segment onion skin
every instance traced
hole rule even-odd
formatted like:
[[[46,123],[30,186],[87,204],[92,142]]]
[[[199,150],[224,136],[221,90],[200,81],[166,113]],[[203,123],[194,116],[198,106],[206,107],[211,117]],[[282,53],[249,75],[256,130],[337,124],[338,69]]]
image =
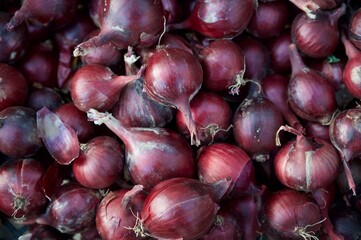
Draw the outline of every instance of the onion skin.
[[[139,239],[134,232],[129,229],[135,225],[137,220],[134,216],[135,213],[139,213],[141,210],[145,199],[147,195],[142,190],[142,185],[137,185],[130,189],[123,189],[117,190],[113,192],[109,192],[101,201],[98,208],[96,216],[96,227],[99,233],[103,240],[125,239],[130,240],[135,240]]]
[[[284,239],[288,240],[299,239],[303,239],[302,236],[312,236],[320,230],[322,225],[322,219],[320,209],[315,200],[306,194],[293,190],[287,189],[276,192],[264,203],[263,216],[262,220],[266,235],[274,239]]]
[[[214,218],[219,208],[218,202],[229,186],[229,181],[221,181],[216,188],[214,185],[206,184],[194,179],[180,178],[174,178],[163,181],[153,188],[145,200],[140,216],[142,224],[151,237],[171,239],[196,239],[207,233],[212,226]]]
[[[326,57],[332,54],[335,50],[339,42],[338,19],[345,13],[346,9],[346,4],[331,12],[318,11],[314,19],[310,18],[306,13],[300,13],[293,21],[291,28],[291,33],[293,41],[297,46],[300,50],[308,56],[316,58],[321,58]]]
[[[31,156],[37,153],[39,149],[43,146],[41,139],[37,134],[36,119],[36,113],[33,109],[25,107],[15,106],[7,108],[0,112],[0,151],[5,154],[11,157],[18,157],[22,158]]]
[[[47,201],[40,187],[40,180],[45,169],[39,161],[32,158],[26,159],[18,159],[10,160],[0,167],[0,177],[2,180],[0,184],[0,211],[6,214],[7,216],[16,218],[22,222],[30,222],[34,221],[34,218],[38,217],[46,207]]]
[[[220,96],[214,93],[205,91],[199,91],[190,103],[190,107],[191,113],[196,123],[197,130],[197,134],[202,145],[208,145],[214,142],[218,142],[226,140],[230,134],[230,129],[232,126],[232,118],[233,114],[231,109],[228,103]],[[190,139],[190,133],[188,129],[186,124],[186,120],[181,112],[178,111],[176,114],[176,121],[177,127],[179,132],[188,139]]]
[[[314,121],[326,125],[329,123],[337,107],[335,93],[334,89],[329,80],[320,73],[311,69],[304,65],[303,61],[300,56],[295,44],[290,44],[289,50],[292,67],[292,74],[288,88],[288,94],[289,104],[292,110],[300,117],[310,121]]]
[[[315,138],[315,139],[304,137],[302,133],[291,129],[288,127],[281,127],[279,128],[297,134],[297,139],[289,141],[288,143],[280,148],[277,153],[274,160],[276,177],[280,180],[280,182],[289,187],[299,191],[309,192],[326,187],[332,183],[336,178],[339,171],[341,162],[336,149],[329,142],[322,139]]]
[[[234,115],[233,124],[233,132],[236,143],[250,155],[253,160],[258,161],[265,161],[269,158],[269,154],[276,149],[276,144],[274,140],[276,136],[277,131],[283,122],[282,115],[281,113],[272,102],[259,95],[253,98],[245,100],[237,109]]]
[[[26,80],[21,72],[12,66],[4,63],[0,63],[0,80],[1,78],[0,85],[0,111],[1,111],[9,107],[15,106],[19,106],[24,105],[28,96],[28,86]]]
[[[124,164],[124,147],[116,140],[108,136],[97,136],[85,144],[80,145],[81,152],[72,165],[74,175],[78,182],[85,187],[97,189],[106,188],[115,182],[122,172]]]
[[[350,40],[357,48],[361,50],[361,31],[360,27],[361,21],[361,9],[359,9],[353,13],[350,19],[350,22],[348,28],[349,36]]]
[[[11,14],[2,12],[0,14],[0,33],[1,37],[0,42],[0,51],[1,53],[0,58],[0,62],[8,63],[12,63],[18,61],[26,52],[28,48],[28,36],[29,34],[25,23],[21,24],[13,31],[10,32],[5,29],[5,23],[11,19]]]
[[[194,96],[201,88],[203,80],[203,72],[202,67],[197,58],[188,52],[177,48],[160,48],[149,58],[144,78],[144,89],[149,95],[162,104],[174,107],[181,111],[185,119],[187,119],[186,123],[191,135],[191,145],[199,145],[200,142],[197,136],[195,123],[190,110],[190,102]]]
[[[34,87],[29,95],[28,100],[27,106],[35,110],[36,111],[40,110],[44,106],[48,108],[49,110],[53,111],[57,108],[62,104],[62,99],[60,94],[51,88],[43,87],[45,88],[36,89],[38,88]]]
[[[285,30],[281,35],[276,38],[271,40],[268,45],[270,62],[270,67],[277,73],[287,73],[291,72],[291,65],[289,57],[289,52],[288,47],[292,42],[290,31]]]
[[[198,152],[197,162],[198,176],[202,181],[211,184],[223,179],[229,178],[233,181],[226,195],[232,197],[232,198],[250,194],[255,191],[255,179],[253,166],[250,157],[240,148],[227,143],[217,143],[201,148]]]
[[[178,24],[173,25],[173,27],[182,29],[186,28],[194,30],[207,37],[214,38],[218,38],[233,37],[243,32],[249,22],[254,10],[256,7],[256,2],[253,0],[232,0],[228,1],[216,0],[209,1],[205,0],[197,0],[190,16],[183,22]]]

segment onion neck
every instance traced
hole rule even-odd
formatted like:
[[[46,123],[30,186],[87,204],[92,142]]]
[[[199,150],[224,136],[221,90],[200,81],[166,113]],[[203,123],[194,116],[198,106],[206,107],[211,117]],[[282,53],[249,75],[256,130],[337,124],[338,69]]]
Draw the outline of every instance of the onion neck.
[[[141,185],[135,185],[135,186],[124,194],[123,198],[122,198],[120,211],[128,211],[133,206],[130,206],[130,202],[136,195],[142,191],[143,191],[144,187]]]
[[[340,7],[336,9],[329,14],[329,18],[332,25],[337,26],[337,23],[340,17],[345,14],[346,10],[346,6],[344,2]]]
[[[186,125],[190,133],[191,145],[194,145],[199,146],[201,143],[197,135],[197,127],[192,115],[190,107],[189,102],[185,104],[179,104],[177,107],[178,109],[182,114],[185,120]]]
[[[290,2],[291,2],[301,10],[306,13],[306,14],[309,18],[314,19],[316,18],[316,13],[314,13],[320,9],[319,5],[314,2],[315,1],[309,0],[290,0]]]
[[[17,11],[16,11],[14,15],[10,20],[5,26],[5,27],[8,31],[12,31],[15,28],[22,24],[28,16],[27,12],[22,9],[24,8],[22,8]]]
[[[135,75],[131,75],[121,76],[114,75],[111,82],[111,87],[115,89],[122,89],[125,85],[134,80],[140,79],[142,75],[145,68],[145,65],[142,65],[141,67]]]
[[[75,57],[84,56],[86,55],[94,49],[102,46],[110,42],[113,36],[114,36],[114,32],[110,31],[104,32],[101,31],[98,36],[93,37],[86,41],[76,46],[73,52],[73,56]]]
[[[301,57],[295,44],[293,43],[289,45],[289,55],[292,68],[292,76],[294,76],[299,73],[309,71],[309,69],[304,63]]]

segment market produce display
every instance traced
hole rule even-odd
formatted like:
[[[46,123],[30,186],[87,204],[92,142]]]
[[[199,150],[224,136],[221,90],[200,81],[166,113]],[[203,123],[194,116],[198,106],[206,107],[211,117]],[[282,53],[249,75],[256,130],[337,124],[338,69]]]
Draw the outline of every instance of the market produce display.
[[[222,240],[361,240],[361,1],[354,0],[0,0],[0,239],[34,240],[38,239],[125,240],[147,239]]]

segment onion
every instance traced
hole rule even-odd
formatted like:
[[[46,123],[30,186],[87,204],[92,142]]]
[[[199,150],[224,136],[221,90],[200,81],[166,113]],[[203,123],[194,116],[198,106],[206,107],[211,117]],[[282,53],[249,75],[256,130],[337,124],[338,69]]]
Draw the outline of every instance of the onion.
[[[210,144],[214,142],[225,141],[230,134],[230,129],[232,126],[232,111],[228,103],[220,96],[212,92],[200,91],[192,100],[190,103],[190,110],[194,120],[196,124],[197,131],[197,135],[202,145]],[[190,133],[188,129],[186,124],[186,120],[183,115],[179,110],[176,115],[176,124],[179,132],[188,139],[190,138]]]
[[[329,126],[326,126],[319,123],[313,122],[307,122],[305,128],[306,137],[310,137],[319,138],[328,141],[330,141],[329,130]]]
[[[140,212],[146,197],[145,193],[142,190],[142,185],[135,185],[131,190],[123,189],[112,192],[109,192],[102,200],[99,205],[96,216],[96,227],[103,240],[125,239],[130,240],[134,240],[138,239],[133,231],[129,231],[130,226],[136,225],[136,218],[134,218],[134,214]]]
[[[219,209],[219,205],[217,204],[229,187],[229,181],[222,180],[212,185],[204,183],[194,179],[182,178],[174,178],[172,179],[164,180],[153,188],[145,200],[138,223],[133,229],[137,235],[144,236],[150,236],[155,238],[174,239],[196,239],[207,233],[212,226],[216,214]]]
[[[330,127],[330,139],[332,143],[338,151],[341,156],[344,166],[344,170],[349,184],[349,188],[353,191],[354,195],[356,194],[356,187],[351,172],[349,168],[348,163],[352,159],[361,155],[361,147],[358,141],[361,137],[360,127],[361,121],[361,109],[354,108],[356,109],[347,109],[341,112],[336,115],[331,122]]]
[[[84,11],[78,10],[75,18],[66,26],[57,31],[56,32],[54,38],[56,46],[59,52],[58,66],[57,71],[57,86],[60,88],[64,88],[68,79],[74,71],[74,59],[72,55],[73,48],[79,44],[86,39],[86,38],[95,28],[93,23],[88,14]]]
[[[239,105],[234,115],[233,122],[233,133],[236,143],[250,155],[253,160],[258,161],[265,161],[269,158],[269,154],[276,149],[276,145],[274,141],[277,131],[283,122],[281,113],[273,103],[265,98],[259,92],[253,98],[247,99]]]
[[[199,145],[200,143],[196,130],[196,126],[190,110],[190,102],[201,87],[203,79],[203,73],[201,65],[197,59],[193,55],[186,51],[175,48],[160,48],[149,59],[144,78],[144,89],[149,95],[161,103],[167,105],[177,108],[184,116],[188,128],[191,136],[191,145]]]
[[[269,64],[269,54],[265,45],[261,41],[256,38],[248,36],[250,37],[245,37],[238,41],[237,43],[241,48],[245,57],[246,66],[245,75],[244,75],[246,79],[260,80],[266,75]]]
[[[288,124],[297,129],[302,127],[297,117],[290,108],[288,104],[288,90],[289,78],[283,75],[277,74],[272,74],[267,76],[261,81],[263,92],[266,98],[272,102],[281,112],[284,118]]]
[[[0,51],[1,53],[0,58],[0,62],[10,63],[15,62],[21,58],[26,52],[28,48],[28,34],[27,27],[25,23],[19,25],[17,28],[10,32],[5,29],[5,25],[11,18],[10,13],[0,12],[0,33],[1,37],[0,42]]]
[[[39,149],[43,146],[41,139],[37,134],[36,121],[36,112],[30,108],[18,106],[14,106],[5,109],[0,112],[0,151],[5,154],[11,157],[18,157],[22,158],[26,157],[31,156],[37,153]]]
[[[40,180],[45,170],[41,163],[35,159],[31,158],[26,159],[16,159],[10,160],[2,165],[0,168],[0,176],[1,180],[0,185],[0,211],[6,214],[7,216],[12,217],[21,222],[31,222],[46,208],[47,201],[40,187]]]
[[[360,27],[361,21],[361,9],[359,9],[353,13],[349,21],[348,31],[350,40],[357,48],[361,50],[361,31]]]
[[[98,36],[92,38],[78,45],[75,49],[73,53],[75,57],[85,55],[90,51],[95,48],[110,42],[119,48],[125,49],[129,46],[137,46],[142,47],[149,46],[156,42],[163,27],[163,8],[160,0],[137,0],[129,2],[128,0],[110,0],[105,2],[103,15],[101,25],[101,30]]]
[[[176,22],[179,20],[181,20],[183,14],[182,13],[182,5],[176,0],[162,0],[162,4],[165,12],[166,18],[166,22],[169,24]]]
[[[102,111],[110,110],[114,106],[118,99],[122,89],[127,83],[140,77],[142,70],[139,71],[137,75],[131,76],[118,76],[113,73],[110,68],[101,65],[93,64],[86,65],[78,69],[71,79],[70,86],[70,92],[74,105],[80,110],[85,112],[92,108]]]
[[[80,145],[80,154],[75,160],[72,165],[73,172],[76,179],[80,184],[86,187],[95,189],[106,188],[113,184],[121,174],[123,170],[124,160],[124,147],[116,140],[108,136],[98,136],[85,143]]]
[[[88,118],[96,124],[101,124],[103,123],[123,141],[126,151],[126,168],[133,183],[143,185],[145,189],[149,190],[157,184],[167,179],[177,177],[187,177],[191,178],[195,176],[195,164],[192,150],[189,144],[177,133],[173,131],[161,128],[126,128],[116,119],[108,113],[100,113],[93,109],[88,112]]]
[[[49,226],[43,225],[37,225],[33,228],[29,230],[31,231],[28,233],[26,233],[19,237],[18,240],[29,240],[42,239],[61,240],[65,239],[70,236],[61,233],[55,229]]]
[[[62,99],[60,94],[51,88],[43,87],[45,88],[38,88],[34,87],[31,92],[29,96],[27,106],[37,111],[41,109],[41,108],[45,106],[50,110],[52,111],[59,107],[62,103]]]
[[[47,108],[45,106],[37,112],[37,128],[38,134],[42,139],[46,148],[54,159],[59,163],[64,165],[68,165],[78,157],[80,151],[78,138],[73,128],[66,124],[64,124],[58,116]]]
[[[330,11],[322,11],[320,10],[314,13],[304,12],[306,13],[301,13],[293,20],[291,32],[292,37],[293,41],[302,52],[311,57],[318,58],[326,57],[332,54],[335,50],[338,45],[339,41],[338,21],[341,16],[345,13],[346,9],[346,5],[344,3],[342,6],[334,10]]]
[[[340,6],[344,1],[342,0],[290,0],[290,2],[291,2],[304,11],[310,14],[317,11],[318,10],[329,10],[334,9]]]
[[[322,139],[314,138],[307,138],[298,130],[287,126],[283,126],[278,130],[283,130],[294,134],[297,136],[296,140],[292,140],[278,150],[274,162],[276,175],[282,184],[299,191],[309,192],[326,187],[332,183],[336,179],[340,166],[340,160],[336,150],[329,142]],[[277,145],[280,145],[279,140]]]
[[[75,233],[83,231],[90,227],[94,227],[97,207],[100,201],[100,194],[94,190],[78,186],[75,183],[70,185],[63,185],[57,192],[57,194],[53,197],[44,214],[36,219],[37,223],[51,226],[63,233],[75,234]]]
[[[338,206],[331,208],[329,212],[331,222],[332,222],[335,232],[342,236],[342,240],[348,240],[359,239],[361,236],[361,217],[360,213],[359,213],[350,207],[344,206]]]
[[[163,105],[154,100],[143,90],[143,85],[144,81],[143,77],[130,82],[123,88],[119,99],[113,108],[112,111],[113,116],[119,120],[124,126],[133,127],[163,127],[172,121],[175,112],[173,108]]]
[[[361,55],[361,51],[354,46],[343,34],[341,38],[345,47],[348,60],[344,68],[343,73],[343,83],[344,83],[346,87],[353,96],[357,98],[361,98],[361,77],[359,73],[361,69],[361,61],[360,59]]]
[[[47,25],[53,28],[59,28],[69,23],[76,14],[77,6],[77,1],[57,0],[24,0],[20,9],[16,12],[12,18],[6,26],[9,31],[11,31],[27,20],[35,21],[44,25]]]
[[[231,87],[232,93],[233,95],[239,93],[239,88],[244,74],[245,68],[245,58],[240,48],[233,42],[229,40],[221,40],[216,40],[210,43],[209,46],[204,48],[200,53],[201,64],[202,64],[204,74],[203,87],[208,90],[223,93],[228,92]]]
[[[278,36],[282,31],[285,27],[289,20],[289,14],[288,5],[285,0],[276,0],[267,2],[260,1],[247,26],[247,30],[253,35],[261,39],[273,37]]]
[[[197,162],[198,176],[200,180],[211,184],[226,178],[231,178],[232,183],[227,192],[227,196],[236,197],[254,193],[256,188],[254,171],[251,159],[242,149],[231,144],[225,143],[217,143],[201,148],[198,152]]]
[[[333,87],[328,79],[318,72],[307,67],[302,60],[296,47],[295,44],[291,44],[289,48],[292,67],[292,75],[289,83],[288,92],[289,104],[293,111],[300,117],[310,121],[314,121],[326,125],[329,123],[336,109],[336,100]]]
[[[174,28],[181,29],[190,29],[198,32],[207,37],[216,38],[233,37],[243,32],[249,22],[254,10],[256,7],[256,2],[253,0],[228,0],[230,1],[216,0],[209,1],[203,0],[197,0],[190,16],[184,21],[178,24],[170,25]]]
[[[276,192],[264,204],[262,221],[266,235],[274,239],[284,239],[288,240],[297,239],[315,239],[318,231],[320,231],[323,221],[319,207],[314,199],[308,195],[294,190],[287,189]]]
[[[284,32],[280,34],[281,35],[276,38],[271,40],[268,44],[270,63],[270,67],[277,73],[289,73],[291,70],[291,65],[289,57],[289,51],[288,47],[292,42],[291,35],[289,30],[285,30]]]
[[[72,127],[75,131],[77,135],[80,142],[85,142],[91,139],[95,134],[95,129],[94,124],[88,121],[86,113],[85,113],[81,111],[72,103],[68,103],[60,106],[54,111],[58,116],[63,123]]]
[[[0,63],[0,111],[5,109],[9,107],[24,105],[26,100],[28,96],[28,86],[23,74],[14,67],[5,63]]]
[[[30,46],[27,52],[23,58],[18,62],[18,68],[23,74],[25,78],[29,84],[39,84],[43,86],[50,87],[55,87],[57,84],[57,67],[58,63],[57,56],[57,52],[50,43],[39,43]]]
[[[103,17],[104,11],[104,0],[90,0],[88,4],[89,15],[93,21],[96,26],[99,27],[101,26],[101,22]]]

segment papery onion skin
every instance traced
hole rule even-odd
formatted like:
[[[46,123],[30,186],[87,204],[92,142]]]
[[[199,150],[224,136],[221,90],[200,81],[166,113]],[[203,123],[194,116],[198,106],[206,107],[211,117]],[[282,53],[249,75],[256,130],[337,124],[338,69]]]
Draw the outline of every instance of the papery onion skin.
[[[322,219],[319,207],[314,199],[308,195],[294,190],[286,189],[274,193],[265,203],[263,207],[263,216],[262,220],[264,228],[265,234],[274,239],[284,239],[288,240],[299,239],[303,239],[302,236],[315,236],[322,226]]]
[[[131,229],[136,223],[137,218],[133,215],[141,212],[142,207],[145,199],[147,195],[144,191],[141,191],[141,185],[137,185],[130,189],[122,189],[114,191],[109,192],[102,200],[99,205],[97,212],[96,219],[96,227],[99,233],[103,240],[125,239],[130,240],[135,240],[139,239],[136,235]]]
[[[234,145],[226,143],[216,143],[204,147],[199,150],[197,160],[198,178],[207,183],[214,183],[225,178],[231,178],[232,182],[227,194],[233,198],[252,193],[253,189],[255,186],[255,177],[252,162],[249,156],[240,148]]]
[[[232,111],[228,103],[220,96],[218,94],[206,91],[199,91],[190,103],[190,109],[193,117],[196,123],[197,130],[197,134],[202,145],[210,144],[216,142],[225,141],[229,136],[231,132],[232,122]],[[176,121],[177,127],[179,132],[188,139],[190,138],[190,133],[186,125],[186,120],[181,112],[178,111],[176,114]]]
[[[253,98],[245,100],[237,109],[234,115],[233,124],[233,132],[236,143],[249,154],[252,159],[256,161],[265,161],[269,158],[269,154],[276,149],[276,144],[274,140],[276,136],[277,131],[283,122],[282,115],[281,113],[272,102],[261,96],[257,96]]]
[[[8,107],[24,105],[27,99],[28,95],[28,86],[26,80],[21,72],[14,67],[5,63],[0,63],[0,112]]]
[[[72,165],[73,172],[75,177],[80,184],[86,187],[98,189],[110,187],[115,182],[122,172],[124,164],[124,147],[116,140],[108,136],[97,136],[85,144],[81,144],[80,148],[81,150],[79,156],[74,161]]]
[[[40,180],[45,170],[44,166],[37,160],[32,158],[26,159],[14,159],[7,162],[0,167],[0,177],[1,181],[0,186],[0,211],[6,214],[7,216],[16,218],[21,222],[32,221],[41,214],[46,207],[47,201],[40,187]]]
[[[38,136],[36,126],[36,113],[32,108],[18,106],[14,106],[5,109],[0,112],[0,151],[5,154],[12,157],[26,157],[34,155],[43,145],[40,137]]]
[[[172,238],[176,239],[181,238],[186,239],[197,239],[206,233],[211,228],[215,216],[219,208],[217,203],[228,187],[223,180],[220,190],[217,194],[215,187],[195,179],[177,178],[173,178],[161,182],[150,191],[148,196],[145,200],[140,216],[142,224],[150,236],[157,238]]]
[[[216,0],[209,1],[205,0],[200,0],[196,2],[191,14],[184,22],[174,25],[175,28],[188,28],[196,31],[207,37],[216,38],[233,37],[243,32],[249,22],[254,10],[256,7],[256,2],[253,0],[232,0],[228,1]]]

